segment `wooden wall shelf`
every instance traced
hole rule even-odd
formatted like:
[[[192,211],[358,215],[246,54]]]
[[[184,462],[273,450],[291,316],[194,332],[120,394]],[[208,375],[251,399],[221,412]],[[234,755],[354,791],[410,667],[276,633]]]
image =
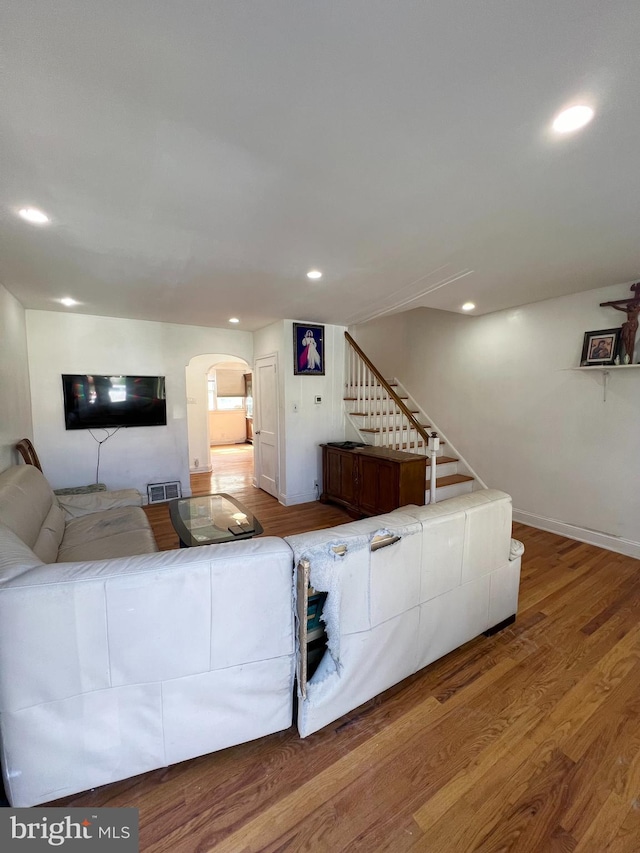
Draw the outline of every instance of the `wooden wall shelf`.
[[[574,367],[568,369],[575,371],[597,371],[603,374],[603,402],[606,402],[607,384],[610,372],[614,371],[634,369],[640,368],[640,364],[626,364],[624,365],[589,365]]]
[[[622,370],[640,368],[640,364],[627,364],[623,365],[589,365],[574,367],[569,369],[581,371],[589,370],[604,371],[608,372],[614,370]]]

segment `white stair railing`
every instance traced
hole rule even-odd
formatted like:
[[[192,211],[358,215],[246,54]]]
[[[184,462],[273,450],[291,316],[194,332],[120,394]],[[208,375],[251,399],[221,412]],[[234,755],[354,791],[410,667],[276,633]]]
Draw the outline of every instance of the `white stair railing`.
[[[431,454],[430,447],[438,437],[436,433],[428,434],[425,427],[419,423],[400,397],[369,360],[349,334],[345,331],[345,338],[347,342],[346,389],[345,398],[351,401],[354,407],[353,415],[364,418],[362,430],[366,435],[378,436],[379,442],[374,437],[373,442],[383,446],[431,456],[430,475],[430,501],[435,502],[437,467],[435,460],[437,449]]]
[[[438,429],[429,418],[428,414],[418,406],[414,398],[410,401],[404,390],[398,393],[395,379],[390,381],[385,380],[349,334],[344,334],[349,346],[345,348],[346,356],[345,381],[345,398],[350,400],[347,406],[347,417],[360,433],[360,440],[372,444],[430,456],[429,473],[434,482],[437,475],[440,499],[480,488],[487,489],[487,485],[447,438],[446,442],[446,456],[444,450],[445,438],[439,438],[440,448],[433,453],[430,447],[430,438],[439,435],[433,431]],[[428,501],[435,488],[425,484],[430,494],[426,496]]]

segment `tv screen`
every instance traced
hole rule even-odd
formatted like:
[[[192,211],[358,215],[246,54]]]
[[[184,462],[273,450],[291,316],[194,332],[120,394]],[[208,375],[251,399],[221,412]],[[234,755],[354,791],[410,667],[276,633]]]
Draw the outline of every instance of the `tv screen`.
[[[64,403],[65,425],[67,430],[80,429],[166,425],[165,377],[160,376],[72,375],[66,374],[62,376]]]

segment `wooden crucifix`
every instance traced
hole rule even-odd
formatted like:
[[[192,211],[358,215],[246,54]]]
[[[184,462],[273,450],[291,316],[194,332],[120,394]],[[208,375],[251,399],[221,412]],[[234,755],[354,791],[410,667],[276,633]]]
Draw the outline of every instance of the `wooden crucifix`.
[[[628,363],[633,363],[633,359],[635,340],[638,328],[638,318],[640,311],[640,282],[631,285],[632,296],[622,299],[600,303],[601,307],[607,306],[625,312],[627,316],[627,320],[622,324],[621,331],[621,337],[625,352],[628,357]]]

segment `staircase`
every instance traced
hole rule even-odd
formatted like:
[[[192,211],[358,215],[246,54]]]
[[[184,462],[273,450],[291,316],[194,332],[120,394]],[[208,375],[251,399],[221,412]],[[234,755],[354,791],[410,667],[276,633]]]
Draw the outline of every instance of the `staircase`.
[[[344,401],[347,418],[357,432],[359,440],[369,445],[384,447],[427,456],[427,478],[425,484],[425,505],[431,501],[432,454],[428,445],[429,437],[438,435],[426,415],[395,379],[386,381],[349,334],[345,331],[347,363]],[[474,473],[468,465],[439,435],[439,446],[435,458],[435,500],[438,501],[486,487]]]

